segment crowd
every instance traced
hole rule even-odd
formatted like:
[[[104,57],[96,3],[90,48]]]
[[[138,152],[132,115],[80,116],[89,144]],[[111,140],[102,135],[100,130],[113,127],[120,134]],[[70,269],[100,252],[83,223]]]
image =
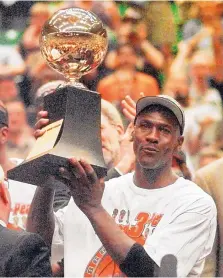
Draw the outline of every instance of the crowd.
[[[223,201],[222,176],[223,164],[223,1],[217,1],[78,1],[69,1],[22,1],[0,1],[0,171],[0,236],[1,240],[0,255],[0,276],[47,277],[121,277],[186,276],[223,277]],[[52,93],[65,82],[64,77],[49,67],[41,53],[39,40],[44,23],[59,9],[77,7],[94,12],[101,20],[106,28],[108,36],[108,51],[102,64],[96,69],[81,78],[81,82],[92,91],[97,91],[101,96],[101,133],[102,151],[107,170],[107,176],[99,179],[92,167],[85,159],[77,160],[73,157],[68,159],[66,167],[59,168],[57,177],[49,175],[39,186],[7,179],[7,172],[22,163],[35,145],[36,140],[44,135],[44,127],[49,123],[48,112],[43,110],[43,97]]]

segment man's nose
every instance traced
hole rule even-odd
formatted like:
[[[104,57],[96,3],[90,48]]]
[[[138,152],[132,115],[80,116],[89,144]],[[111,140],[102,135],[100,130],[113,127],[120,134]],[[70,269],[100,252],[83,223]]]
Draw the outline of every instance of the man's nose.
[[[156,127],[152,127],[154,128],[151,128],[149,132],[148,132],[146,136],[146,140],[151,142],[154,143],[158,143],[159,139],[159,133]]]

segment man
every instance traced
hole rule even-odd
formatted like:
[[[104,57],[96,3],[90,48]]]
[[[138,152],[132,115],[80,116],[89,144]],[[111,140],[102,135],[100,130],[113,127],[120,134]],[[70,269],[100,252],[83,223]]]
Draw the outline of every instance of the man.
[[[25,232],[13,231],[6,228],[11,208],[11,202],[9,192],[5,184],[1,178],[0,185],[0,252],[0,277],[47,277],[51,276],[50,253],[46,245],[42,239],[39,235]],[[1,169],[2,176],[4,177],[2,167]]]
[[[10,187],[9,192],[10,190],[11,202],[11,208],[9,220],[8,227],[15,229],[25,229],[26,221],[31,201],[35,192],[35,186],[30,184],[22,183],[17,181],[9,180]],[[21,160],[15,159],[10,159],[7,150],[7,145],[9,133],[9,125],[8,112],[4,104],[0,100],[0,164],[3,169],[6,177],[7,175],[7,171],[13,168],[21,162]]]
[[[139,99],[141,91],[146,95],[154,95],[154,96],[159,94],[159,88],[157,82],[155,78],[147,74],[140,72],[136,70],[137,56],[133,46],[130,44],[124,44],[119,46],[117,50],[117,63],[115,71],[111,74],[100,80],[97,87],[97,91],[100,93],[102,98],[114,104],[118,107],[126,95],[130,95],[134,101]]]
[[[70,169],[60,169],[60,173],[66,180],[73,198],[68,205],[66,213],[62,216],[58,213],[55,218],[51,207],[53,193],[45,192],[45,198],[39,200],[39,205],[44,213],[46,221],[44,227],[48,235],[48,242],[53,240],[52,245],[64,245],[65,276],[83,277],[122,277],[126,275],[132,277],[146,277],[160,274],[167,276],[176,272],[178,276],[199,276],[202,270],[205,258],[211,252],[216,226],[216,209],[212,198],[190,181],[180,178],[173,173],[171,168],[173,154],[180,149],[183,142],[184,116],[180,106],[174,100],[162,96],[158,97],[144,97],[137,102],[135,123],[133,135],[133,145],[136,156],[136,165],[135,172],[110,180],[104,185],[103,180],[99,180],[92,168],[87,162],[82,160],[78,161],[73,158],[69,159]]]
[[[29,126],[28,122],[26,109],[24,103],[20,100],[14,100],[7,103],[6,102],[6,107],[8,112],[9,118],[9,133],[7,145],[7,149],[9,157],[14,157],[22,159],[25,159],[28,155],[34,145],[35,141],[35,139],[33,136],[33,131],[31,127]]]
[[[195,173],[194,181],[206,192],[212,196],[216,204],[218,215],[218,220],[217,233],[216,235],[213,249],[211,253],[207,258],[202,276],[205,277],[223,277],[223,216],[222,218],[223,212],[223,194],[222,177],[223,161],[223,157],[207,165],[199,170]]]

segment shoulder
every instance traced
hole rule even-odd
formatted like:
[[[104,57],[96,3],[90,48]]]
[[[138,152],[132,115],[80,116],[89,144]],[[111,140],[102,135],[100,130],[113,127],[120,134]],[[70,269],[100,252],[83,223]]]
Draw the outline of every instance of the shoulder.
[[[208,194],[196,184],[194,182],[187,180],[183,178],[180,178],[180,182],[182,183],[181,190],[177,190],[179,191],[173,195],[175,195],[175,205],[180,212],[194,213],[206,216],[207,218],[211,219],[216,216],[216,206],[214,201],[212,197]]]
[[[15,252],[21,252],[24,248],[26,251],[27,254],[28,252],[31,256],[33,251],[33,250],[37,248],[43,248],[41,247],[47,248],[46,244],[45,243],[41,237],[37,234],[31,233],[25,231],[21,231],[11,230],[7,228],[4,228],[0,233],[2,242],[4,242],[4,245],[10,247],[10,246],[15,250],[13,251],[18,250]]]
[[[197,171],[196,172],[195,176],[204,176],[209,175],[207,176],[211,175],[214,176],[219,172],[217,171],[222,171],[222,175],[223,173],[223,158],[222,158],[220,159],[219,159],[203,167]]]
[[[223,158],[221,158],[196,171],[194,178],[195,183],[197,183],[199,187],[203,188],[205,191],[214,196],[219,194],[219,190],[221,190],[222,186],[221,186],[223,175]]]
[[[100,89],[100,86],[111,86],[109,85],[114,84],[115,80],[115,78],[114,74],[111,74],[105,77],[99,81],[98,86]]]
[[[19,250],[21,251],[24,245],[27,254],[28,252],[30,255],[34,254],[33,251],[39,249],[44,248],[48,249],[46,244],[40,235],[34,233],[30,233],[25,231],[18,231],[8,230],[8,233],[10,233],[11,238],[15,238],[14,243]]]
[[[120,186],[120,184],[125,185],[123,184],[127,184],[131,181],[132,183],[133,179],[133,173],[127,173],[129,174],[120,175],[122,176],[112,178],[109,180],[105,182],[106,187],[113,187]]]
[[[104,195],[111,196],[117,196],[121,194],[121,192],[126,192],[128,189],[130,185],[133,181],[133,173],[127,173],[129,174],[122,175],[118,177],[113,178],[105,182],[105,188]]]

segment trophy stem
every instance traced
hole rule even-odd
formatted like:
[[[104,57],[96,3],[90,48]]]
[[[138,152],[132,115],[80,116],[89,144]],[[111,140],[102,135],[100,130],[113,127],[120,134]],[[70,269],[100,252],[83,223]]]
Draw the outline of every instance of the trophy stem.
[[[74,77],[68,76],[70,77],[66,79],[69,81],[64,84],[66,86],[70,86],[82,89],[87,89],[87,87],[80,82],[79,79],[80,78]]]

